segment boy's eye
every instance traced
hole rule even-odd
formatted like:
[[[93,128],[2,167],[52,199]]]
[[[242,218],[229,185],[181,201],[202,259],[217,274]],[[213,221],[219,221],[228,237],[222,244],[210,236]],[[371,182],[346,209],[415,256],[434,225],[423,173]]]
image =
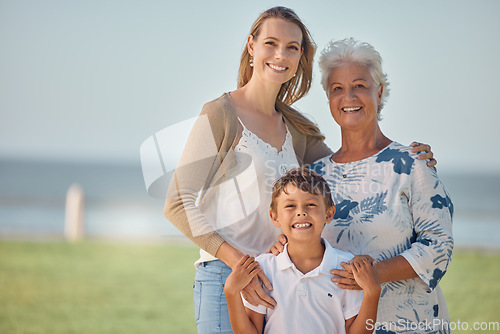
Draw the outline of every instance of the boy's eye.
[[[309,203],[308,206],[316,206],[316,204],[314,203]]]
[[[292,204],[291,204],[289,204],[284,207],[286,208],[292,208],[296,206]]]

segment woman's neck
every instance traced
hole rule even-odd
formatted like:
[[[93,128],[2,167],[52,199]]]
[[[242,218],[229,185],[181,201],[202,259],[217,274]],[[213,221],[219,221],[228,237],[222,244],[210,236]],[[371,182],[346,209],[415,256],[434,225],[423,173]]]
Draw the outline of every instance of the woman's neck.
[[[270,116],[276,114],[275,105],[277,96],[281,87],[282,86],[267,84],[267,85],[257,81],[255,78],[252,78],[246,85],[234,92],[247,108],[252,109],[256,111]]]
[[[332,155],[333,160],[337,162],[343,163],[361,160],[378,152],[388,146],[392,141],[382,133],[377,123],[368,129],[341,129],[342,137],[342,145],[340,149]]]

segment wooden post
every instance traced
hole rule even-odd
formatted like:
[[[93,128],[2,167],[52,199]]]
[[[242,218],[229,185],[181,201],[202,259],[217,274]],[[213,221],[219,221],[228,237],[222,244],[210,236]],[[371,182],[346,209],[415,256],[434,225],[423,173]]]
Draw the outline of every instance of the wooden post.
[[[84,208],[84,196],[82,188],[78,184],[74,184],[70,186],[67,192],[66,200],[65,215],[65,236],[66,240],[74,242],[79,240],[83,238],[84,232],[83,210]]]

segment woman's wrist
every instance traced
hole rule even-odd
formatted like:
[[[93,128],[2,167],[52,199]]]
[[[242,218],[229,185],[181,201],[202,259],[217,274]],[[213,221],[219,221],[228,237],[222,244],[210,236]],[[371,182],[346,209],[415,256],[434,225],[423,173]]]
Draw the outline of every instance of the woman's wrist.
[[[387,282],[404,280],[414,278],[418,276],[407,260],[403,256],[399,255],[392,258],[386,259],[377,263],[375,267],[381,283],[387,283]]]
[[[232,269],[233,269],[244,254],[230,245],[226,242],[224,242],[224,244],[223,242],[217,251],[216,256],[216,257],[222,261]]]

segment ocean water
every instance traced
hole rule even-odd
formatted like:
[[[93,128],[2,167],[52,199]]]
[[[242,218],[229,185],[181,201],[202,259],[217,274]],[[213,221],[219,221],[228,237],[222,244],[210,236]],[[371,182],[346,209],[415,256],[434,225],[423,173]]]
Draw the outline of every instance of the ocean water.
[[[67,191],[72,184],[79,184],[84,191],[85,199],[84,209],[85,235],[92,238],[111,238],[133,240],[160,241],[175,238],[184,238],[171,223],[163,217],[163,201],[147,196],[142,174],[140,164],[120,165],[53,163],[6,160],[0,160],[0,237],[4,239],[15,238],[28,238],[63,237],[65,216],[65,199]],[[450,192],[454,205],[454,234],[456,246],[493,249],[500,249],[500,173],[496,175],[472,174],[448,174],[440,171],[440,177]]]

